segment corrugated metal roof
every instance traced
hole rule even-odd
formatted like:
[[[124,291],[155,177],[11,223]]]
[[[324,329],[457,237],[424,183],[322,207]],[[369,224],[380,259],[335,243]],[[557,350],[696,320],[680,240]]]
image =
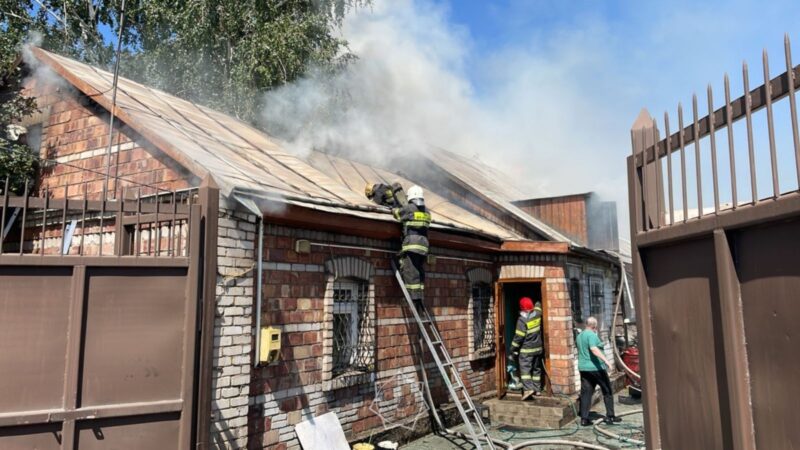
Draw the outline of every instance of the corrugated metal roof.
[[[378,208],[363,196],[366,181],[399,181],[407,185],[411,182],[389,172],[340,158],[315,152],[306,160],[284,150],[277,141],[261,131],[235,118],[124,78],[119,77],[115,114],[125,123],[197,176],[211,175],[226,197],[234,192],[260,194],[276,200],[316,209],[380,220],[392,220],[386,209]],[[69,82],[106,109],[111,110],[112,74],[74,60],[38,49],[33,49],[35,55]],[[450,227],[511,240],[522,239],[517,233],[474,214],[433,193],[427,193],[427,203],[438,229]]]

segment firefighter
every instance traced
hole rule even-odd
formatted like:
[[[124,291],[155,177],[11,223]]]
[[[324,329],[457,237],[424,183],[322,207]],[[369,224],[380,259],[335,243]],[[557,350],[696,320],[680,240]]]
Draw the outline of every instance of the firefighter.
[[[399,183],[394,183],[390,185],[381,183],[377,184],[368,183],[365,188],[365,193],[366,197],[379,205],[394,208],[403,206],[408,202],[402,187]]]
[[[518,364],[523,386],[522,401],[526,400],[532,396],[542,395],[542,383],[543,342],[542,333],[542,314],[541,303],[537,301],[535,307],[533,301],[527,297],[522,297],[520,301],[520,314],[518,319],[514,338],[511,345],[512,354],[518,358]]]
[[[423,191],[421,187],[415,185],[410,188],[407,195],[398,183],[391,185],[383,184],[367,185],[365,192],[368,198],[381,205],[391,207],[393,215],[403,225],[403,238],[399,258],[401,276],[412,299],[419,307],[424,297],[425,263],[429,249],[427,233],[431,220],[431,214],[426,211]]]

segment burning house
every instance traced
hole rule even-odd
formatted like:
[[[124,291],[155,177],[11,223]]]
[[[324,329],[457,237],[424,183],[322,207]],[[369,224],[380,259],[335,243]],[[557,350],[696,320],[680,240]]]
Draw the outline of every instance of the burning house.
[[[399,246],[400,228],[387,210],[370,203],[362,194],[366,182],[419,184],[426,189],[426,201],[432,216],[425,300],[470,394],[479,402],[506,396],[508,384],[506,365],[521,296],[542,300],[549,389],[558,394],[573,395],[579,390],[573,327],[591,314],[598,318],[610,361],[613,341],[609,329],[620,275],[614,211],[582,195],[572,201],[524,200],[488,168],[442,149],[414,156],[425,163],[381,167],[315,150],[302,157],[285,151],[278,140],[234,118],[120,77],[113,107],[111,73],[34,48],[38,69],[51,71],[58,83],[30,77],[28,94],[36,97],[41,111],[23,125],[41,134],[38,151],[45,163],[35,195],[55,199],[96,200],[104,198],[159,201],[162,191],[189,198],[203,182],[219,188],[216,224],[207,266],[214,268],[213,293],[201,308],[213,311],[213,321],[196,331],[214,344],[187,349],[199,353],[197,366],[190,370],[198,409],[195,441],[224,448],[299,448],[294,425],[327,412],[335,412],[350,441],[395,429],[418,435],[430,431],[419,366],[431,367],[391,269],[391,260]],[[71,226],[41,227],[43,233],[22,231],[20,253],[123,252],[118,231],[110,222],[95,228],[84,246],[85,221]],[[428,369],[427,376],[434,402],[445,407],[450,400],[438,374]],[[82,238],[80,247],[63,243],[68,231]],[[104,382],[112,386],[126,381],[108,377]],[[167,398],[182,398],[178,392],[161,393]],[[158,363],[152,362],[150,373],[159,373]],[[109,111],[115,116],[110,130]]]

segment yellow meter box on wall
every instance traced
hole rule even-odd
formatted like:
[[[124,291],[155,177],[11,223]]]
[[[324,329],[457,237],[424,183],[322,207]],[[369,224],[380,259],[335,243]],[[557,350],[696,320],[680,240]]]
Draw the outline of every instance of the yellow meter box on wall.
[[[261,336],[259,362],[261,364],[270,364],[276,362],[279,358],[281,346],[281,330],[276,327],[263,327],[261,330]]]

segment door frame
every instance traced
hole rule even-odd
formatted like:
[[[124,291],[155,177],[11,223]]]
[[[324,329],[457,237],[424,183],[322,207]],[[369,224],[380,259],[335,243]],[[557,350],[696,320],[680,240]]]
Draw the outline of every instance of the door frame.
[[[495,357],[496,383],[496,389],[498,398],[503,398],[506,394],[506,387],[505,378],[507,359],[506,351],[505,334],[506,319],[505,314],[505,299],[503,295],[503,284],[540,283],[541,296],[543,315],[543,340],[545,360],[544,363],[547,374],[550,374],[550,364],[548,338],[548,333],[545,332],[549,314],[548,310],[546,278],[509,278],[507,279],[500,279],[495,282],[495,300],[494,304],[495,322],[495,342],[497,351]],[[550,392],[550,383],[549,376],[545,375],[546,383],[544,387],[546,391]]]

